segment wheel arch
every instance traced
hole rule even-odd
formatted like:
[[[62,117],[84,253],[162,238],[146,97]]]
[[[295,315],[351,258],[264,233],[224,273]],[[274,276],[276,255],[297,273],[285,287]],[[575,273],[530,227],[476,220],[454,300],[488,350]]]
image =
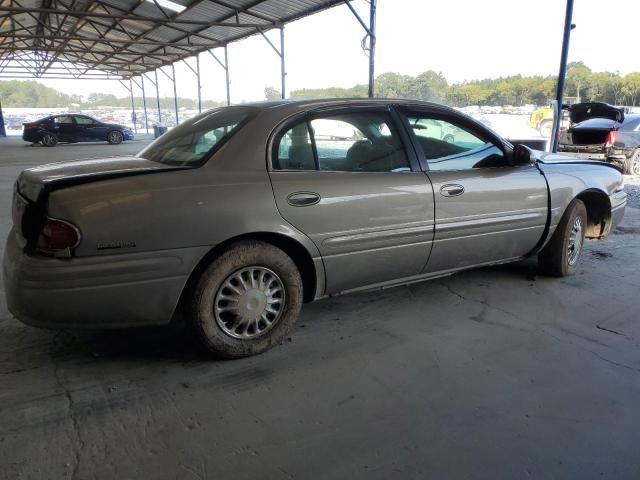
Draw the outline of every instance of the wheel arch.
[[[608,236],[611,226],[611,203],[608,195],[599,189],[588,189],[583,191],[575,197],[583,202],[587,211],[587,227],[585,233],[586,238],[593,239],[598,239]]]
[[[265,242],[279,248],[293,260],[301,276],[303,284],[303,300],[306,304],[315,298],[318,286],[316,267],[309,251],[299,242],[295,239],[283,234],[270,232],[252,232],[230,238],[216,245],[207,252],[200,260],[192,271],[182,291],[175,312],[182,310],[197,281],[210,263],[222,253],[228,249],[235,243],[242,240],[255,240]]]

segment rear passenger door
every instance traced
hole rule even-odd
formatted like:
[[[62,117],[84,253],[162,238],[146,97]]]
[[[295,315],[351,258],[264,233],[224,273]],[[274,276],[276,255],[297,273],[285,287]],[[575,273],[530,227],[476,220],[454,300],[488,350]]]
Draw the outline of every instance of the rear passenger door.
[[[435,208],[435,233],[432,253],[425,271],[429,273],[442,272],[518,258],[530,252],[536,245],[544,232],[547,216],[548,201],[546,181],[535,165],[510,166],[502,144],[494,135],[462,118],[449,113],[405,110],[406,125],[415,143],[416,148],[434,188]],[[432,135],[434,122],[438,123],[444,135]],[[429,129],[421,128],[425,124],[429,125]]]
[[[429,257],[433,236],[433,191],[428,179],[420,170],[414,153],[406,148],[408,137],[391,112],[385,109],[360,109],[311,114],[284,125],[276,136],[271,153],[271,179],[279,212],[288,222],[311,238],[319,249],[326,269],[326,293],[335,293],[419,274]]]

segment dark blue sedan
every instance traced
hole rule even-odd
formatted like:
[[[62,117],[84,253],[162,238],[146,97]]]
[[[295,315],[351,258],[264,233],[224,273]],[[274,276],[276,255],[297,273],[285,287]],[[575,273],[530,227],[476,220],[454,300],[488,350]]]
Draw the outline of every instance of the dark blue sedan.
[[[119,144],[126,140],[134,140],[133,131],[129,128],[121,125],[105,123],[86,115],[68,114],[50,116],[35,122],[23,123],[23,140],[33,143],[40,143],[45,146],[54,146],[61,142],[68,143],[105,141],[111,144]]]

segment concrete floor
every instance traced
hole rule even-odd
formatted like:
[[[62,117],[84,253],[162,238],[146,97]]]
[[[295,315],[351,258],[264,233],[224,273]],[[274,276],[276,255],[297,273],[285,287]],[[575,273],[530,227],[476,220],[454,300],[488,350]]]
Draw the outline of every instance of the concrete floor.
[[[298,326],[286,344],[259,357],[227,362],[208,360],[185,329],[162,328],[91,333],[59,333],[28,328],[10,317],[0,304],[0,479],[347,479],[421,479],[606,478],[619,480],[640,478],[640,210],[630,209],[623,225],[608,241],[587,244],[578,275],[564,279],[538,277],[534,261],[477,270],[413,286],[328,299],[305,306]],[[22,147],[16,139],[0,143],[0,234],[7,235],[12,182],[22,168],[54,160],[122,154],[138,150],[143,144],[62,146],[54,149]]]

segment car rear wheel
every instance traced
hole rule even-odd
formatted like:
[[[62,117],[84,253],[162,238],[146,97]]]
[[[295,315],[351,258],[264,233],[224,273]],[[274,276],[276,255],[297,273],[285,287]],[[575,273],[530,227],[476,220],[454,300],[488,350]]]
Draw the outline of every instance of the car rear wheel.
[[[633,155],[625,160],[624,165],[624,174],[633,175],[640,175],[640,150],[636,150]]]
[[[41,142],[43,146],[49,147],[53,147],[57,145],[58,141],[57,137],[55,134],[51,133],[45,133],[42,138]]]
[[[215,259],[206,269],[198,280],[192,297],[191,316],[196,331],[204,346],[215,355],[222,358],[236,358],[259,354],[280,343],[296,322],[301,308],[303,296],[302,281],[296,265],[289,256],[275,246],[260,241],[242,241],[235,244]]]
[[[582,251],[587,223],[587,213],[584,203],[578,199],[574,199],[569,205],[549,242],[538,255],[539,267],[543,273],[553,276],[560,277],[574,274]]]
[[[108,133],[108,143],[113,144],[118,144],[122,143],[123,139],[123,134],[120,132],[115,130]]]

